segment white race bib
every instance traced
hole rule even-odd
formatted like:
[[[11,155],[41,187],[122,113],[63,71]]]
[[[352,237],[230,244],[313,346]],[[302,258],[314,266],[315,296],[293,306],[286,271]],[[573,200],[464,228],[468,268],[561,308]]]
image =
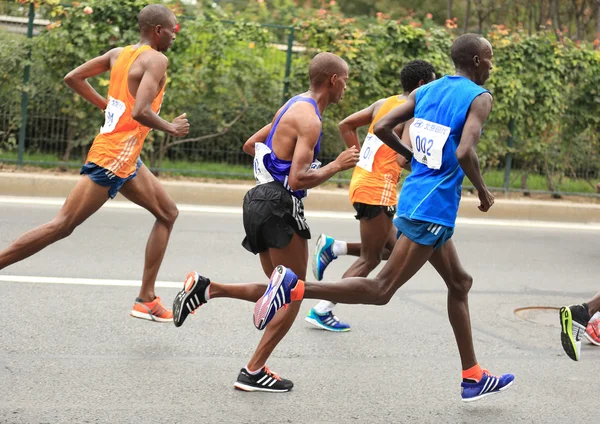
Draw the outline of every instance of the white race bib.
[[[384,144],[378,137],[373,134],[369,133],[368,134],[362,146],[360,153],[360,158],[356,166],[360,167],[368,171],[368,172],[372,172],[372,169],[375,156],[380,147]]]
[[[414,158],[419,162],[431,169],[440,169],[442,162],[442,156],[443,148],[451,132],[451,128],[446,126],[442,125],[422,119],[416,118],[410,127],[410,138],[412,143]]]
[[[263,184],[268,183],[274,181],[273,177],[266,168],[264,164],[264,156],[271,154],[271,149],[263,143],[255,143],[254,169],[254,174],[257,184]]]
[[[115,128],[120,118],[126,110],[126,106],[122,101],[109,97],[107,107],[105,111],[105,121],[104,125],[100,128],[100,133],[103,134],[112,132]]]

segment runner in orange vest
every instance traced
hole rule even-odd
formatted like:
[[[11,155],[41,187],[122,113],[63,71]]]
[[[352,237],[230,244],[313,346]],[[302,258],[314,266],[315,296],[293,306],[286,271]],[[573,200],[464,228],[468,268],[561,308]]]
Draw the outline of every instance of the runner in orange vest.
[[[322,234],[317,241],[316,249],[313,258],[313,274],[320,282],[327,266],[340,255],[351,255],[359,257],[344,274],[342,278],[353,277],[366,277],[383,259],[387,259],[396,242],[396,232],[392,222],[396,209],[396,189],[402,169],[407,162],[404,158],[382,142],[374,135],[373,128],[378,121],[398,106],[404,103],[412,91],[436,78],[434,68],[430,63],[422,60],[415,60],[408,63],[402,70],[400,76],[403,94],[379,100],[367,108],[353,114],[342,121],[339,126],[343,138],[347,146],[355,146],[361,150],[360,159],[353,172],[349,190],[350,200],[357,213],[355,218],[360,221],[360,231],[361,243],[347,243]],[[333,313],[335,303],[322,301],[309,311],[306,321],[322,329],[339,332],[350,330],[350,325],[339,320]],[[369,125],[367,136],[361,148],[359,143],[357,128]],[[410,123],[398,125],[394,131],[410,145],[408,134],[403,135],[404,128],[409,129]]]
[[[85,63],[69,73],[64,80],[79,95],[105,112],[105,122],[90,149],[86,163],[81,170],[82,177],[71,192],[58,214],[53,220],[24,234],[0,253],[0,270],[38,252],[49,245],[68,236],[110,198],[114,198],[119,191],[127,198],[152,213],[156,218],[146,249],[145,263],[141,289],[131,312],[131,316],[161,322],[172,322],[172,314],[155,294],[155,282],[178,211],[177,207],[156,178],[141,161],[139,157],[145,138],[151,129],[157,129],[177,137],[186,135],[189,130],[189,124],[184,113],[169,123],[158,116],[165,88],[168,60],[162,52],[167,50],[175,40],[178,24],[175,15],[165,6],[156,4],[144,7],[139,14],[140,41],[136,45],[113,49]],[[101,74],[110,71],[108,99],[104,98],[86,80]]]

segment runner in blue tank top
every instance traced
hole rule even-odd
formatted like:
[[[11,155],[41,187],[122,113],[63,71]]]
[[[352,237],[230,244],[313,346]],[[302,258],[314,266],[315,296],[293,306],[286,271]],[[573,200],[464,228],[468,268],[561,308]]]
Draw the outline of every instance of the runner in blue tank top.
[[[328,105],[338,103],[343,95],[348,77],[348,66],[344,60],[332,53],[320,53],[313,58],[309,68],[310,90],[292,98],[277,112],[272,122],[253,135],[244,145],[244,151],[254,157],[254,172],[257,185],[245,195],[243,207],[243,219],[246,236],[242,244],[249,251],[260,256],[260,261],[266,275],[270,276],[277,264],[283,263],[305,278],[308,260],[308,240],[310,236],[310,230],[304,216],[302,199],[307,195],[308,189],[318,186],[340,171],[354,167],[360,156],[355,146],[342,152],[334,162],[322,167],[316,159],[320,146],[322,124],[321,115]],[[234,387],[247,391],[285,392],[293,388],[293,383],[272,373],[265,364],[273,350],[291,327],[300,308],[301,300],[291,304],[266,331],[253,356],[245,367],[241,369]],[[262,296],[265,287],[261,284],[237,285],[213,283],[193,272],[188,275],[184,288],[177,296],[174,303],[174,321],[176,326],[180,326],[190,312],[211,298],[226,297],[255,302]]]
[[[448,313],[455,335],[462,364],[461,394],[463,401],[472,401],[506,389],[515,381],[512,374],[494,376],[480,367],[474,353],[468,303],[468,293],[472,284],[472,278],[462,266],[451,238],[457,213],[463,177],[467,175],[478,191],[481,211],[486,212],[493,204],[494,198],[487,188],[480,173],[476,149],[483,126],[492,108],[492,98],[488,91],[481,87],[489,77],[492,66],[492,45],[478,34],[465,34],[456,39],[450,51],[457,73],[421,87],[411,93],[407,101],[383,117],[374,127],[375,136],[411,161],[412,171],[403,186],[394,223],[398,230],[398,239],[390,258],[376,278],[347,278],[335,283],[307,283],[283,266],[277,267],[265,294],[255,309],[259,315],[255,320],[265,326],[281,305],[281,299],[300,298],[323,299],[339,303],[384,305],[429,260],[448,286]],[[392,129],[414,117],[409,133],[414,152],[402,143]]]

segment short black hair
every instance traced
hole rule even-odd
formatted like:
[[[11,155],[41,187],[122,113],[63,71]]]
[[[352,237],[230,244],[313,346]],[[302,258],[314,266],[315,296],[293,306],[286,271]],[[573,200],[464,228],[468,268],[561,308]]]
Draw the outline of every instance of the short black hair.
[[[435,69],[432,64],[424,60],[413,60],[405,65],[401,70],[400,77],[403,91],[407,92],[411,92],[419,87],[419,83],[422,79],[426,83],[431,82],[434,74],[435,74]]]
[[[482,49],[485,47],[484,38],[482,35],[474,33],[467,33],[458,37],[454,42],[451,48],[451,58],[456,68],[461,69],[467,68],[473,66],[473,57],[481,54]]]
[[[342,76],[348,72],[348,65],[342,58],[334,54],[327,52],[322,52],[313,57],[309,66],[309,76],[311,84],[315,86],[319,86],[325,82],[335,74]]]
[[[176,18],[173,12],[165,6],[161,4],[152,4],[144,7],[138,14],[138,22],[140,33],[152,29],[158,25],[165,27],[176,21]]]

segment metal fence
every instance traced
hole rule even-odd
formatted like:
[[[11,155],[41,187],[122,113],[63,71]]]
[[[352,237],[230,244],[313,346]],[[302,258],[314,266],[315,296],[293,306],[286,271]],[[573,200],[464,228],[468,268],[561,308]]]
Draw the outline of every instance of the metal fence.
[[[48,167],[79,168],[104,117],[99,113],[80,118],[78,109],[73,107],[73,95],[61,80],[48,84],[48,70],[39,58],[43,56],[36,43],[30,42],[36,37],[45,37],[44,27],[53,23],[45,18],[44,9],[35,9],[33,4],[20,4],[16,2],[0,1],[0,82],[0,162]],[[236,111],[225,112],[217,121],[213,116],[225,100],[231,101],[228,84],[234,84],[235,80],[225,80],[219,90],[211,90],[212,94],[191,95],[184,100],[192,127],[188,142],[166,149],[169,138],[152,131],[145,144],[142,156],[146,164],[156,172],[186,175],[252,179],[251,158],[241,151],[241,146],[248,136],[268,122],[274,112],[290,94],[290,81],[294,81],[292,62],[302,47],[295,45],[294,27],[275,25],[262,25],[268,33],[269,42],[258,49],[248,42],[246,53],[258,59],[268,73],[268,77],[248,68],[248,108],[235,124],[223,132],[222,124],[236,117]],[[578,194],[598,197],[594,187],[600,180],[598,159],[600,150],[590,144],[590,153],[579,152],[578,168],[560,172],[557,178],[551,178],[552,170],[543,169],[524,161],[519,154],[508,153],[501,161],[483,169],[487,184],[495,190],[507,192],[551,193],[555,195]],[[240,43],[223,51],[224,56],[240,53]],[[346,183],[351,173],[347,172],[337,176],[334,182]],[[511,137],[504,141],[508,147],[519,147],[519,140]],[[321,161],[326,164],[335,157],[321,157]],[[237,22],[224,22],[224,25],[236,26]],[[71,69],[60,69],[60,73],[65,74]],[[168,90],[165,103],[170,103]]]
[[[45,27],[53,22],[44,18],[44,10],[36,9],[33,4],[22,5],[15,2],[0,1],[0,39],[5,55],[0,52],[0,78],[2,85],[0,92],[0,162],[22,165],[58,166],[75,168],[81,166],[97,130],[102,124],[102,116],[99,112],[85,117],[92,122],[84,128],[75,107],[65,107],[65,98],[72,103],[73,93],[58,79],[48,85],[45,66],[39,59],[43,56],[33,38],[46,36]],[[152,132],[148,138],[142,154],[146,163],[157,172],[176,172],[181,174],[226,176],[244,178],[250,175],[245,168],[251,164],[251,158],[243,154],[240,147],[250,134],[267,123],[274,112],[288,96],[294,46],[294,28],[280,25],[262,25],[269,40],[256,47],[252,41],[233,41],[223,48],[223,60],[244,65],[240,52],[253,57],[263,68],[245,70],[251,80],[245,82],[246,89],[239,94],[247,105],[231,111],[218,110],[221,103],[227,102],[236,104],[226,84],[235,85],[237,75],[224,75],[224,87],[211,87],[213,93],[195,97],[192,93],[182,101],[191,123],[191,130],[185,143],[164,149],[169,142],[162,134]],[[164,103],[168,105],[172,91],[168,86]],[[191,46],[189,50],[198,54],[204,46]],[[237,117],[241,114],[235,125],[225,128],[228,122]],[[225,26],[234,27],[239,23],[221,20]],[[64,75],[71,69],[60,69],[57,75]],[[9,57],[11,45],[15,57]]]

